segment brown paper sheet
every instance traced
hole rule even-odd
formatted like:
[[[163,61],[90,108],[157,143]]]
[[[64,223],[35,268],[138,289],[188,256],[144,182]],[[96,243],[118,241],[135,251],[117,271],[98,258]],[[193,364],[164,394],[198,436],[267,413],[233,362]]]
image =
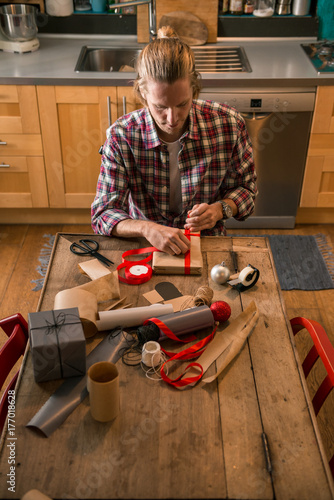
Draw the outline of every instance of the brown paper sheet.
[[[98,331],[96,322],[98,315],[98,308],[97,299],[94,294],[82,289],[75,287],[75,288],[64,290],[60,292],[59,291],[55,297],[54,304],[54,310],[77,307],[79,311],[79,316],[82,323],[85,337],[88,338],[94,336]]]
[[[84,290],[94,294],[97,298],[97,302],[103,302],[112,299],[120,299],[120,289],[119,284],[118,275],[117,271],[115,271],[92,281],[74,288],[71,290],[77,289]]]
[[[218,377],[218,376],[238,354],[242,349],[248,337],[252,332],[257,323],[259,316],[258,308],[253,300],[250,305],[224,330],[217,333],[204,352],[196,361],[201,365],[203,369],[204,374],[216,359],[217,361],[217,371],[215,375],[201,380],[205,383],[210,383]],[[195,367],[191,367],[187,372],[187,377],[193,377],[198,375],[199,368]],[[195,382],[188,385],[195,385]]]
[[[153,271],[157,274],[185,274],[185,255],[180,255],[172,256],[163,252],[153,252],[153,258],[152,263]],[[190,252],[190,274],[195,275],[201,275],[203,266],[203,262],[201,250],[201,240],[200,236],[190,236],[191,245]]]
[[[81,273],[93,280],[100,278],[107,275],[112,273],[97,259],[93,259],[91,260],[82,262],[78,264],[79,269]]]
[[[178,312],[184,309],[184,305],[187,304],[191,307],[193,306],[188,304],[192,303],[191,302],[192,296],[187,295],[185,296],[176,297],[172,299],[166,300],[164,301],[162,296],[155,290],[153,290],[144,294],[143,293],[143,297],[147,299],[151,304],[163,303],[164,304],[172,304],[174,311],[174,312]]]

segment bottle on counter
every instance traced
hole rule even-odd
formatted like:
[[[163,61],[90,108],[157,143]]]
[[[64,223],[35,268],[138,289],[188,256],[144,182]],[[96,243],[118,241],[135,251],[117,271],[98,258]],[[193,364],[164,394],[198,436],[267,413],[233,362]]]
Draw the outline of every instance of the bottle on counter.
[[[243,13],[243,0],[230,0],[229,9],[229,13],[232,15],[242,15]]]
[[[244,3],[243,13],[247,15],[253,14],[255,6],[255,0],[246,0]]]
[[[228,14],[229,10],[229,0],[219,0],[219,13],[224,15]]]

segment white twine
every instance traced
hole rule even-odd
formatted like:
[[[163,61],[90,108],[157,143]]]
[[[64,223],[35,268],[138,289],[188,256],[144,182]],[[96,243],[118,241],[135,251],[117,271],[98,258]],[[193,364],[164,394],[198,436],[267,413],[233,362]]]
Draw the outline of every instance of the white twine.
[[[159,343],[155,341],[149,341],[144,344],[142,348],[142,354],[141,365],[143,370],[146,374],[146,377],[152,380],[159,380],[162,378],[160,374],[160,370],[162,366],[167,359],[166,355],[161,351],[161,347]]]

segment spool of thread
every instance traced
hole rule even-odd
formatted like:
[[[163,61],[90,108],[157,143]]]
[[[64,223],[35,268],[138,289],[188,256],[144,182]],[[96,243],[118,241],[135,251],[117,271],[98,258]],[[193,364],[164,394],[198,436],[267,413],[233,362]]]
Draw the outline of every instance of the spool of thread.
[[[150,323],[142,326],[137,329],[137,335],[139,343],[143,345],[144,344],[149,341],[158,341],[160,337],[160,330],[158,326],[154,323]]]
[[[206,286],[202,286],[197,289],[197,290],[194,296],[190,297],[183,302],[180,308],[181,312],[182,311],[188,308],[194,307],[194,306],[198,307],[202,305],[206,305],[210,307],[211,303],[214,293],[212,289],[210,287]]]
[[[142,348],[142,363],[149,367],[155,368],[156,367],[160,364],[161,360],[161,348],[159,343],[155,341],[149,341],[144,344]]]

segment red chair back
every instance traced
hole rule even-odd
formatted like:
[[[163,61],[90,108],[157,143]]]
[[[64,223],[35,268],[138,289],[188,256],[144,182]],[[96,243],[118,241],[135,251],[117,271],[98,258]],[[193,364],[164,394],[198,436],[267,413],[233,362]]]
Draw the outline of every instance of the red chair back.
[[[9,317],[0,320],[0,326],[9,338],[0,350],[0,389],[2,388],[4,383],[15,364],[24,353],[28,339],[28,324],[21,314],[17,313]],[[0,433],[2,431],[8,411],[8,391],[14,390],[19,371],[17,371],[4,390],[0,403]]]
[[[313,345],[302,363],[302,367],[306,379],[309,374],[316,361],[320,357],[326,369],[327,374],[313,397],[312,402],[316,416],[317,415],[328,396],[334,387],[334,348],[329,339],[323,327],[318,322],[301,317],[296,317],[290,320],[294,336],[302,329],[307,329],[313,341]],[[334,454],[329,462],[333,477],[334,479]]]

